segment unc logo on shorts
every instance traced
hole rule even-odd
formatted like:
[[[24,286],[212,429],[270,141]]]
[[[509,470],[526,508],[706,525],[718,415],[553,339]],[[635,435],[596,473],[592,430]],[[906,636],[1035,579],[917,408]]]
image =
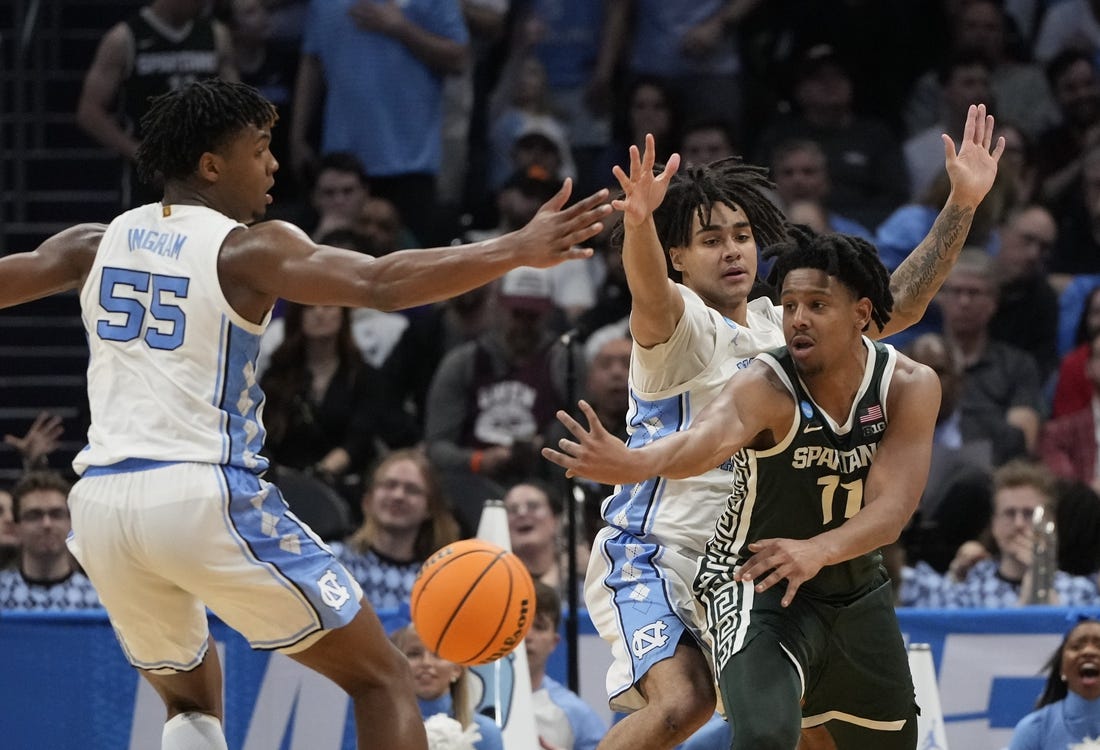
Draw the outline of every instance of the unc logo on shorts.
[[[334,571],[328,570],[317,582],[321,595],[322,601],[328,606],[335,610],[339,610],[350,598],[350,594],[345,586],[341,584]]]
[[[631,643],[631,648],[636,658],[641,658],[653,650],[664,646],[670,638],[663,633],[667,626],[662,619],[634,631]]]

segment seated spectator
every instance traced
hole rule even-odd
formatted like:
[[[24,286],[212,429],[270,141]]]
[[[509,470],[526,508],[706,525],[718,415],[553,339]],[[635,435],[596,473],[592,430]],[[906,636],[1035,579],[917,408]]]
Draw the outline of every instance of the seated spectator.
[[[1025,716],[1015,727],[1008,750],[1061,750],[1065,748],[1085,748],[1096,743],[1093,738],[1100,736],[1100,682],[1095,677],[1100,664],[1100,622],[1092,618],[1082,618],[1072,626],[1046,665],[1047,679],[1034,711]]]
[[[568,563],[563,532],[563,506],[561,496],[551,491],[547,485],[535,479],[514,484],[505,494],[503,500],[507,515],[511,547],[535,580],[551,586],[562,596],[567,590]],[[589,547],[585,541],[578,539],[577,582],[579,591],[587,567]]]
[[[1097,441],[1097,427],[1100,423],[1100,398],[1097,394],[1100,386],[1100,334],[1092,337],[1088,344],[1089,356],[1085,369],[1092,391],[1091,406],[1048,420],[1042,430],[1039,444],[1038,455],[1046,466],[1057,475],[1078,481],[1100,489],[1100,475],[1097,471],[1098,446]]]
[[[560,632],[562,609],[560,596],[554,587],[540,581],[535,581],[535,612],[531,627],[524,640],[532,694],[532,704],[541,747],[556,750],[594,750],[606,732],[606,725],[596,712],[575,693],[546,675],[546,665],[561,639]]]
[[[777,144],[794,139],[811,140],[819,144],[826,155],[831,183],[830,200],[832,209],[866,227],[876,226],[908,197],[908,186],[905,162],[899,140],[886,122],[858,114],[855,109],[856,94],[851,73],[832,46],[825,44],[815,44],[802,51],[797,62],[792,92],[793,112],[779,116],[764,129],[755,150],[757,163],[768,163]],[[936,204],[936,212],[943,205],[942,201]],[[942,163],[942,149],[937,162]]]
[[[500,730],[491,718],[474,712],[472,698],[466,668],[441,658],[426,647],[411,624],[391,634],[391,641],[406,655],[413,674],[414,686],[422,716],[426,720],[439,714],[455,719],[467,731],[475,727],[480,736],[474,743],[475,750],[503,750],[503,738]]]
[[[989,438],[995,447],[1003,447],[992,459],[995,466],[1017,455],[1033,455],[1037,447],[1041,416],[1041,387],[1038,369],[1033,357],[1024,351],[991,337],[990,325],[997,306],[998,289],[991,258],[979,249],[964,248],[936,297],[943,316],[945,339],[956,349],[965,373],[961,398],[963,435]],[[1011,435],[1018,441],[1013,445],[1006,441]]]
[[[480,500],[502,496],[504,487],[537,476],[550,477],[549,464],[538,455],[549,429],[558,423],[554,416],[557,410],[566,407],[568,358],[581,359],[568,348],[554,344],[556,334],[549,322],[554,311],[549,279],[537,269],[519,267],[505,275],[497,288],[498,314],[491,329],[474,341],[456,347],[444,357],[432,381],[427,404],[425,438],[430,459],[467,497],[455,498],[456,506],[468,505],[480,516]],[[575,361],[576,372],[580,372],[584,363]]]
[[[361,586],[367,601],[376,609],[396,609],[408,603],[413,585],[423,562],[438,549],[460,538],[459,524],[449,509],[436,473],[422,452],[410,448],[390,452],[375,468],[362,498],[362,525],[343,543],[331,543],[332,550]]]
[[[1059,226],[1058,238],[1051,253],[1050,268],[1053,283],[1063,290],[1075,276],[1100,274],[1100,142],[1087,150],[1083,157],[1080,173],[1064,200],[1055,206],[1054,214]],[[1100,117],[1095,127],[1100,138]]]
[[[816,142],[809,140],[794,139],[777,144],[771,159],[771,173],[779,199],[792,222],[806,224],[819,233],[835,232],[855,235],[872,242],[872,235],[867,228],[853,220],[828,210],[828,201],[830,185],[826,154]],[[791,214],[792,209],[798,204],[815,204],[824,215],[824,221],[817,220],[817,226]]]
[[[916,339],[905,351],[912,359],[929,367],[938,375],[941,388],[940,408],[937,415],[928,480],[913,518],[903,535],[906,561],[913,564],[919,561],[928,564],[937,572],[945,573],[960,544],[978,537],[990,521],[992,492],[991,473],[993,448],[989,440],[967,435],[963,432],[960,404],[964,376],[954,351],[939,334],[924,334]]]
[[[12,496],[8,485],[0,485],[0,571],[16,566],[19,556],[19,539],[14,517]]]
[[[679,152],[681,156],[683,167],[700,166],[722,159],[740,155],[742,150],[738,144],[732,124],[722,120],[706,119],[697,119],[686,124],[680,134]]]
[[[1057,226],[1049,211],[1040,205],[1033,204],[1011,209],[998,230],[999,249],[993,260],[999,286],[997,308],[990,325],[990,332],[994,338],[1017,347],[1031,354],[1039,367],[1040,382],[1046,383],[1057,367],[1058,359],[1056,344],[1059,311],[1057,294],[1045,275],[1046,263],[1057,236]]]
[[[13,512],[20,549],[18,567],[0,571],[0,610],[47,611],[62,611],[100,609],[102,605],[89,579],[81,572],[65,544],[72,527],[67,502],[70,484],[57,474],[46,470],[26,473],[12,489]]]
[[[265,393],[264,423],[267,430],[266,453],[274,464],[314,473],[345,495],[353,507],[361,493],[361,474],[378,454],[378,442],[394,447],[408,443],[403,416],[378,399],[380,377],[377,371],[365,363],[352,338],[349,308],[287,304],[285,319],[286,337],[272,355],[270,366],[260,379]]]
[[[1090,356],[1090,340],[1100,333],[1100,277],[1076,277],[1060,297],[1059,352],[1061,356],[1054,392],[1051,416],[1057,418],[1089,407],[1094,396],[1094,388],[1085,370]],[[1082,300],[1080,306],[1073,304],[1070,297]],[[1066,325],[1072,318],[1075,329]],[[1067,329],[1073,333],[1067,334]]]
[[[369,196],[368,176],[359,158],[349,152],[331,152],[322,156],[317,165],[309,200],[314,215],[302,223],[302,227],[312,227],[310,234],[315,240],[336,229],[354,228],[364,203]]]
[[[948,606],[991,608],[1017,607],[1033,603],[1030,599],[1034,560],[1033,516],[1036,509],[1041,506],[1053,512],[1055,508],[1057,486],[1053,477],[1042,465],[1021,461],[1012,461],[994,473],[994,509],[989,531],[991,557],[977,561],[947,592]],[[1088,578],[1056,570],[1053,579],[1053,603],[1065,606],[1092,606],[1100,603],[1096,582]]]

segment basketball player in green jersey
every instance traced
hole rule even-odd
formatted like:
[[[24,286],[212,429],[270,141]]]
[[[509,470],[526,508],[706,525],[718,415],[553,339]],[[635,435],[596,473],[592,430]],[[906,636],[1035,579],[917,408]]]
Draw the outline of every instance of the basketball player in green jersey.
[[[893,307],[888,275],[872,245],[852,236],[794,232],[792,242],[771,248],[764,255],[777,257],[770,280],[779,289],[786,346],[759,355],[748,368],[734,376],[689,428],[632,450],[602,428],[588,404],[580,404],[588,429],[561,411],[558,416],[574,436],[542,454],[574,475],[610,484],[637,482],[655,474],[672,478],[694,476],[733,457],[734,470],[730,497],[699,567],[694,587],[706,608],[720,690],[733,735],[732,749],[795,750],[801,727],[825,727],[839,750],[912,750],[917,743],[916,708],[907,657],[894,613],[890,586],[878,550],[897,538],[916,506],[926,481],[939,396],[938,379],[928,368],[863,335],[873,322],[881,331]]]

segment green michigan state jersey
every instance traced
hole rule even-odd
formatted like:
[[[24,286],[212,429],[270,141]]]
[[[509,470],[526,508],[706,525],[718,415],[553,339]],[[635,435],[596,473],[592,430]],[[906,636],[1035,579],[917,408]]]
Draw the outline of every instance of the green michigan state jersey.
[[[748,543],[767,538],[806,539],[839,526],[862,509],[866,476],[888,421],[884,400],[898,355],[892,347],[863,338],[869,357],[863,378],[846,421],[839,425],[816,405],[800,379],[786,347],[759,354],[757,360],[772,368],[793,396],[796,415],[791,428],[774,447],[760,450],[744,449],[734,457],[735,471],[731,494],[700,564],[695,588],[702,592],[732,580],[738,566],[751,556]],[[882,559],[878,551],[825,568],[799,588],[798,596],[809,596],[832,602],[846,602],[882,580],[875,577]]]

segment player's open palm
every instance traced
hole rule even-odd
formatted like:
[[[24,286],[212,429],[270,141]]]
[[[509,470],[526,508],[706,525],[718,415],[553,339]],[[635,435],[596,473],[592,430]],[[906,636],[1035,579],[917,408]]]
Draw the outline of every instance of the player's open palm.
[[[994,117],[987,114],[985,104],[969,106],[963,136],[957,152],[953,141],[946,133],[941,136],[945,148],[946,166],[952,189],[961,203],[976,203],[982,200],[991,188],[997,173],[999,159],[1005,148],[1004,137],[999,137],[993,146]]]
[[[623,212],[623,221],[630,226],[638,226],[645,222],[663,200],[671,180],[678,170],[680,159],[678,154],[672,154],[664,168],[659,174],[655,174],[655,142],[652,134],[646,134],[644,153],[640,153],[636,144],[630,147],[630,168],[629,175],[618,165],[613,166],[613,173],[623,190],[624,198],[612,200],[612,207]]]
[[[641,481],[649,476],[635,454],[622,442],[604,428],[591,406],[583,399],[578,404],[588,423],[587,429],[566,412],[559,410],[556,416],[576,439],[561,438],[558,442],[558,450],[545,446],[541,452],[545,458],[566,469],[566,477],[583,477],[605,484],[619,484]]]
[[[814,577],[824,565],[825,561],[821,549],[811,540],[774,538],[761,540],[749,544],[749,549],[754,553],[741,567],[738,573],[738,580],[753,582],[756,591],[763,592],[786,578],[787,588],[782,600],[782,606],[789,606],[802,583]]]

